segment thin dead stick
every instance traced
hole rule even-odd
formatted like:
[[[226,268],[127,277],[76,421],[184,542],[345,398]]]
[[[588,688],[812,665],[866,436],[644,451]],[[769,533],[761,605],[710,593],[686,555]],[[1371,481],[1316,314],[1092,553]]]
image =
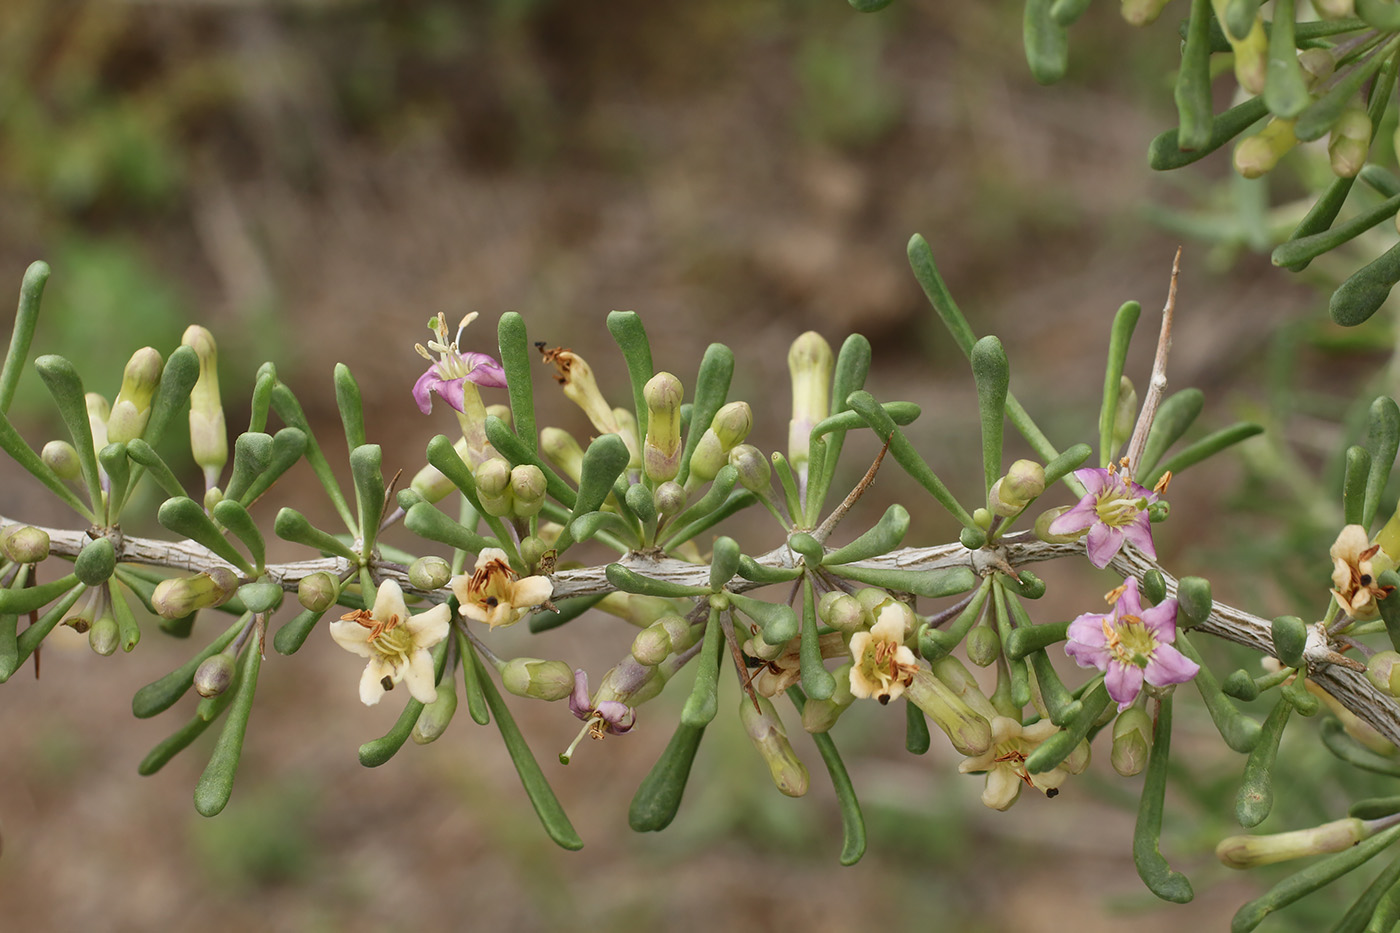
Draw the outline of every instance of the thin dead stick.
[[[1166,302],[1150,381],[1128,449],[1127,460],[1130,469],[1135,469],[1140,462],[1153,423],[1167,386],[1166,368],[1171,346],[1173,317],[1176,300],[1181,250],[1178,246],[1173,263],[1168,296]]]
[[[883,459],[889,448],[890,441],[887,439],[868,471],[842,502],[833,510],[825,521],[812,533],[812,537],[823,544],[847,512],[872,484]]]

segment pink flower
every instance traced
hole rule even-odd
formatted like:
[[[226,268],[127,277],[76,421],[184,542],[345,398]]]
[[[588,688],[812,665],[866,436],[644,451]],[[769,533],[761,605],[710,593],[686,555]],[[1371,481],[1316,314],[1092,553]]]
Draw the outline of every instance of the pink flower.
[[[507,385],[503,368],[492,356],[483,353],[459,351],[459,344],[463,330],[478,314],[474,312],[465,317],[459,325],[456,340],[449,341],[445,321],[440,313],[428,323],[437,335],[437,340],[430,340],[426,348],[419,344],[415,346],[420,355],[429,361],[430,365],[413,387],[413,396],[423,414],[431,413],[432,394],[436,393],[458,412],[466,411],[467,382],[474,385],[499,388]],[[439,354],[435,360],[433,353]]]
[[[1074,474],[1087,489],[1086,495],[1073,507],[1050,523],[1048,531],[1055,535],[1073,534],[1087,529],[1087,552],[1092,565],[1101,569],[1107,566],[1121,548],[1125,540],[1133,542],[1149,558],[1156,558],[1146,506],[1158,499],[1157,492],[1144,488],[1111,466],[1107,469],[1089,468],[1077,470]]]
[[[574,672],[574,687],[569,699],[569,707],[575,717],[589,724],[589,729],[596,738],[601,738],[603,732],[620,735],[629,732],[635,723],[635,710],[618,700],[600,700],[594,705],[589,697],[587,674],[581,668]]]
[[[1159,687],[1185,682],[1195,676],[1200,667],[1175,648],[1177,600],[1169,599],[1149,609],[1142,609],[1136,578],[1128,578],[1123,586],[1108,595],[1116,599],[1112,612],[1105,614],[1081,614],[1069,625],[1066,653],[1082,667],[1095,667],[1105,672],[1105,684],[1110,697],[1124,710],[1137,699],[1144,682]]]

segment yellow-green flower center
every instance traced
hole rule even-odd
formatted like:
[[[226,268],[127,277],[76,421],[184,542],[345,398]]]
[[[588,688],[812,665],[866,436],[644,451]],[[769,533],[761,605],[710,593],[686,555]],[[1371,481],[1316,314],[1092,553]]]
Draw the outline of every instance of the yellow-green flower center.
[[[1116,659],[1125,663],[1145,667],[1157,645],[1156,637],[1137,616],[1125,615],[1119,619],[1117,625],[1112,624],[1106,616],[1102,622],[1107,646]]]
[[[406,659],[413,646],[413,636],[406,626],[400,626],[398,616],[393,616],[386,622],[376,624],[377,631],[372,632],[369,638],[369,643],[374,650],[386,659]]]
[[[1100,493],[1096,502],[1095,511],[1098,518],[1107,525],[1115,528],[1130,524],[1137,517],[1143,503],[1142,497],[1132,497],[1128,495],[1129,491],[1125,485],[1111,484]]]

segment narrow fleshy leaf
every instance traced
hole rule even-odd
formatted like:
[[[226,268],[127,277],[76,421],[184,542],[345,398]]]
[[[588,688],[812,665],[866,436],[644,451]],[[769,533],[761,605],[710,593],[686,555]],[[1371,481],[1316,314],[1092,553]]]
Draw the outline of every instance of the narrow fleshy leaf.
[[[325,615],[328,610],[303,609],[280,627],[273,639],[274,649],[280,654],[290,656],[300,649],[319,620]]]
[[[1147,476],[1142,484],[1150,488],[1168,471],[1177,474],[1205,459],[1233,445],[1263,433],[1263,427],[1257,424],[1241,422],[1215,432],[1190,445],[1173,456]]]
[[[480,677],[481,668],[477,659],[475,649],[461,629],[457,627],[455,634],[458,645],[459,664],[463,673],[464,686],[468,710],[471,717],[478,725],[487,725],[490,721],[490,713],[483,690]]]
[[[681,721],[661,756],[638,788],[629,808],[628,819],[630,827],[637,832],[659,832],[669,826],[678,811],[699,744],[704,735],[705,727],[688,725]]]
[[[1123,304],[1116,313],[1111,329],[1101,407],[1098,424],[1099,430],[1099,467],[1104,468],[1116,460],[1116,449],[1113,443],[1114,428],[1117,416],[1124,367],[1132,335],[1141,313],[1141,305],[1134,300]]]
[[[332,535],[311,525],[307,519],[294,509],[283,507],[274,519],[274,532],[279,538],[342,557],[354,563],[358,563],[360,557],[350,547]]]
[[[1263,97],[1271,113],[1285,119],[1298,116],[1306,107],[1311,99],[1306,80],[1298,60],[1294,31],[1295,19],[1295,0],[1275,0],[1269,40],[1268,59]],[[1240,38],[1249,31],[1247,26],[1243,32],[1231,29]],[[1254,17],[1250,16],[1248,22],[1252,25]],[[1257,0],[1253,0],[1257,11]],[[1240,0],[1233,0],[1232,5]]]
[[[72,444],[77,454],[82,475],[94,513],[100,511],[103,498],[91,427],[85,401],[85,392],[82,380],[71,362],[61,356],[49,354],[35,360],[35,367],[51,395],[67,430]]]
[[[715,414],[726,402],[734,367],[734,357],[732,352],[725,344],[713,343],[706,348],[697,374],[689,427],[682,455],[680,469],[675,481],[684,485],[689,475],[690,460],[705,430],[709,428]]]
[[[1032,76],[1039,84],[1046,85],[1054,84],[1065,76],[1068,65],[1068,38],[1066,29],[1050,15],[1054,0],[1026,0],[1023,24],[1023,41],[1027,60]]]
[[[720,655],[724,644],[724,635],[720,622],[718,610],[711,609],[701,650],[696,660],[696,675],[692,690],[682,707],[681,720],[682,725],[704,728],[713,720],[718,708],[718,679]]]
[[[1261,95],[1249,99],[1215,116],[1209,127],[1209,135],[1203,139],[1182,141],[1179,128],[1167,131],[1154,138],[1149,145],[1149,165],[1153,170],[1164,171],[1180,168],[1193,163],[1220,148],[1266,115],[1268,110]],[[1194,146],[1185,142],[1195,142]]]
[[[803,612],[801,638],[799,649],[800,672],[802,687],[807,695],[818,700],[827,700],[835,693],[836,684],[835,677],[825,669],[819,640],[816,598],[810,577],[803,581]]]
[[[1192,887],[1185,875],[1172,869],[1160,852],[1160,837],[1169,762],[1172,721],[1172,698],[1169,694],[1161,699],[1155,721],[1153,744],[1145,774],[1133,842],[1133,857],[1139,876],[1150,891],[1161,899],[1176,903],[1188,903],[1195,897]]]
[[[157,518],[161,525],[171,531],[197,542],[246,574],[253,574],[253,568],[246,558],[233,546],[205,512],[202,506],[191,499],[183,497],[174,497],[166,500],[158,509]]]
[[[518,312],[508,311],[499,317],[497,331],[502,366],[506,379],[514,432],[525,450],[533,455],[537,450],[538,440],[536,426],[531,374],[531,353],[525,320]]]
[[[831,414],[836,417],[848,409],[846,399],[850,393],[863,388],[872,361],[872,349],[868,339],[858,334],[851,334],[843,343],[835,361],[831,399]],[[823,439],[825,443],[821,469],[817,472],[809,463],[809,479],[806,502],[808,514],[814,524],[821,511],[834,476],[847,428],[828,427],[833,419],[828,417],[814,427],[810,437],[811,444]],[[861,427],[865,423],[851,411],[850,427]]]
[[[366,438],[363,407],[360,389],[348,366],[343,363],[336,363],[333,376],[336,403],[345,432],[348,451],[352,451],[366,443]]]
[[[41,304],[42,295],[50,274],[49,265],[42,261],[34,261],[27,268],[22,281],[17,309],[8,349],[0,373],[0,413],[8,413],[21,374],[30,349]]]
[[[1209,36],[1211,15],[1210,0],[1192,0],[1188,30],[1176,82],[1174,95],[1178,113],[1178,145],[1185,150],[1201,150],[1209,147],[1213,140],[1214,121],[1209,68],[1210,51]]]
[[[1176,648],[1189,659],[1199,665],[1199,669],[1193,680],[1217,729],[1231,750],[1244,754],[1250,753],[1260,740],[1261,730],[1259,722],[1242,713],[1221,690],[1213,674],[1205,665],[1198,651],[1194,648],[1185,632],[1179,632],[1175,644]]]
[[[265,563],[265,542],[261,531],[246,509],[235,500],[224,499],[215,504],[210,514],[243,544],[253,558],[257,572],[261,571]]]
[[[863,416],[881,440],[889,442],[889,452],[905,471],[930,493],[950,514],[966,527],[973,528],[977,527],[971,516],[955,498],[871,395],[863,390],[851,394],[848,399],[852,407]]]
[[[866,832],[862,812],[847,770],[834,742],[828,733],[812,733],[812,738],[818,749],[827,768],[841,808],[843,828],[843,845],[840,861],[843,866],[855,865],[866,851]],[[806,699],[799,688],[793,687],[787,691],[800,717],[805,705]]]
[[[204,816],[211,817],[221,812],[229,800],[240,760],[245,734],[253,703],[261,660],[261,655],[255,631],[251,644],[245,644],[241,671],[232,703],[208,764],[197,783],[194,795],[196,809]]]
[[[1371,455],[1371,465],[1366,484],[1364,501],[1360,524],[1369,529],[1374,519],[1400,447],[1400,407],[1389,396],[1380,396],[1370,406],[1366,447]]]
[[[643,393],[644,386],[655,375],[650,344],[639,314],[632,311],[611,311],[607,317],[607,327],[623,354],[631,383],[638,438],[644,438],[647,432],[649,412]]]
[[[1004,348],[995,336],[986,336],[974,345],[971,355],[971,364],[978,397],[983,457],[985,491],[989,491],[1001,474],[1006,398],[1009,388],[1009,366]]]
[[[283,383],[278,382],[271,391],[271,406],[287,425],[303,432],[305,436],[305,457],[347,529],[352,534],[357,533],[357,522],[333,472],[299,403],[289,388]]]
[[[374,548],[385,504],[385,486],[381,468],[382,450],[378,444],[367,444],[356,448],[350,453],[350,463],[356,498],[356,505],[360,518],[360,534],[366,556]]]
[[[1241,826],[1248,828],[1256,826],[1270,814],[1274,800],[1272,774],[1281,737],[1293,708],[1292,704],[1286,696],[1281,695],[1263,725],[1260,739],[1251,752],[1245,766],[1243,779],[1236,797],[1236,816]]]
[[[879,521],[870,529],[849,544],[826,553],[821,560],[825,564],[841,564],[864,560],[888,553],[898,547],[903,540],[910,524],[910,517],[907,509],[897,503],[889,507]]]

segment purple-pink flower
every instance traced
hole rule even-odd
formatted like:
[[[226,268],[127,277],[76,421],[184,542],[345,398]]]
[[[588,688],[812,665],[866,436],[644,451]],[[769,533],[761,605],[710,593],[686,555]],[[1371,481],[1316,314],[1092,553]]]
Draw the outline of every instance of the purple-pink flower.
[[[603,700],[594,705],[590,699],[586,672],[579,668],[575,673],[574,688],[569,699],[569,708],[575,717],[589,724],[590,730],[597,738],[601,738],[603,732],[620,735],[630,731],[635,722],[635,710],[618,700]]]
[[[473,311],[460,322],[455,340],[449,340],[444,317],[440,313],[428,323],[437,336],[437,340],[430,340],[426,348],[419,343],[414,349],[431,364],[413,386],[413,396],[420,410],[426,414],[431,412],[433,393],[437,394],[458,412],[465,412],[467,384],[499,388],[507,385],[503,368],[492,356],[483,353],[459,351],[459,345],[463,330],[478,314]]]
[[[1106,469],[1088,468],[1077,470],[1074,474],[1086,488],[1086,495],[1073,507],[1050,523],[1048,531],[1056,536],[1088,531],[1086,543],[1088,556],[1094,566],[1101,569],[1107,566],[1121,548],[1125,540],[1133,542],[1148,558],[1155,558],[1147,506],[1158,499],[1158,494],[1132,481],[1129,477],[1112,466]]]
[[[1127,708],[1138,697],[1144,682],[1159,687],[1185,682],[1195,676],[1200,667],[1175,648],[1177,600],[1168,599],[1149,609],[1143,610],[1136,579],[1128,578],[1123,586],[1108,595],[1115,600],[1112,611],[1106,614],[1081,614],[1069,625],[1066,653],[1082,667],[1095,667],[1105,672],[1105,683],[1109,696],[1118,703],[1120,710]]]

